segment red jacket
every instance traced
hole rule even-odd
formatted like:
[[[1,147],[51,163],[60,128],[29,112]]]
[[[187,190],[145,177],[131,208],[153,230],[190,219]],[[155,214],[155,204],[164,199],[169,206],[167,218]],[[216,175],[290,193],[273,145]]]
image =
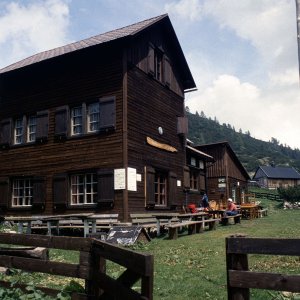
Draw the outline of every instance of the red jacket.
[[[232,202],[229,202],[227,208],[228,211],[233,211],[237,210],[237,209],[236,205]]]

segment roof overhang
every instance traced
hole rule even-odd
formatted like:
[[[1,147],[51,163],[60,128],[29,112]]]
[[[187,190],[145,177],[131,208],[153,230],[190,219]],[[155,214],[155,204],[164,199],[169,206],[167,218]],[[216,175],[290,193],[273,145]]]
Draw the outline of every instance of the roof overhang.
[[[203,152],[192,147],[188,145],[186,145],[186,149],[194,154],[198,157],[199,157],[208,162],[215,162],[215,159],[211,156]]]

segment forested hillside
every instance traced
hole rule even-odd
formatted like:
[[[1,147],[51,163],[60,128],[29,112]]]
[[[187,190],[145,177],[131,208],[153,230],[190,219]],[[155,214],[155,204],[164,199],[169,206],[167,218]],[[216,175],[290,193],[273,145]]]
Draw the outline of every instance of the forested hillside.
[[[282,145],[276,138],[271,138],[270,142],[261,141],[252,137],[249,131],[244,133],[240,130],[237,131],[234,127],[229,124],[221,124],[215,119],[213,120],[205,116],[203,112],[194,114],[190,113],[187,108],[187,115],[189,122],[189,131],[188,138],[193,141],[195,145],[200,145],[228,141],[236,154],[247,171],[248,171],[251,176],[259,165],[269,165],[272,163],[279,166],[292,166],[299,170],[300,170],[300,149],[293,149],[286,145]]]

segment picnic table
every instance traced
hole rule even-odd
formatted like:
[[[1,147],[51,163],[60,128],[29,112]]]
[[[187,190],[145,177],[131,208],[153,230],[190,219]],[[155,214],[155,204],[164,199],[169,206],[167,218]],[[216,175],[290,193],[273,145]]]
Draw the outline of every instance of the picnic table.
[[[51,236],[52,234],[52,228],[55,227],[57,231],[58,235],[59,235],[60,222],[69,222],[71,223],[76,220],[83,224],[84,234],[84,238],[88,235],[90,230],[89,225],[91,222],[92,226],[92,233],[96,233],[97,219],[100,219],[105,216],[107,220],[107,222],[111,223],[114,221],[109,220],[109,216],[115,216],[115,215],[100,215],[92,213],[80,213],[78,214],[72,214],[52,215],[30,216],[11,216],[5,217],[6,221],[16,222],[18,225],[18,233],[23,233],[24,225],[27,224],[26,233],[31,235],[32,225],[34,224],[41,225],[46,222],[47,226],[47,234]]]
[[[241,204],[240,207],[241,213],[243,218],[247,219],[251,219],[259,217],[258,216],[258,209],[259,209],[258,205],[249,203],[243,203],[245,204]]]

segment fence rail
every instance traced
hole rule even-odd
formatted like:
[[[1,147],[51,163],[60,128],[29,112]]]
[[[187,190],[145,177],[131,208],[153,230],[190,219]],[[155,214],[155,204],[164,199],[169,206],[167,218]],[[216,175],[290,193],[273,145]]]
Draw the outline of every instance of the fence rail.
[[[266,239],[239,237],[230,237],[226,239],[226,252],[227,278],[228,300],[250,300],[250,288],[276,290],[281,291],[300,292],[300,275],[289,275],[272,273],[256,272],[249,271],[248,262],[248,254],[284,255],[295,256],[300,256],[300,239]]]
[[[76,293],[72,294],[72,299],[93,299],[97,300],[108,299],[134,299],[153,300],[153,270],[154,260],[152,255],[144,254],[121,248],[95,239],[87,238],[65,237],[34,235],[0,233],[0,243],[4,244],[30,246],[79,251],[80,253],[79,263],[75,264],[58,262],[47,260],[0,254],[0,266],[4,267],[20,269],[25,271],[38,272],[69,277],[80,278],[85,279],[85,294],[80,294]],[[116,279],[110,277],[106,272],[106,260],[109,260],[126,268],[126,270]],[[42,287],[36,287],[50,295],[58,294],[58,290]],[[139,293],[131,288],[138,280],[141,280],[141,292]],[[0,284],[4,286],[8,286],[8,282],[2,281]],[[24,289],[27,285],[19,284],[19,287]]]
[[[252,194],[256,195],[255,196],[255,198],[259,198],[257,199],[264,198],[271,200],[280,201],[284,200],[282,199],[281,199],[279,195],[270,193],[260,192],[256,192]]]

